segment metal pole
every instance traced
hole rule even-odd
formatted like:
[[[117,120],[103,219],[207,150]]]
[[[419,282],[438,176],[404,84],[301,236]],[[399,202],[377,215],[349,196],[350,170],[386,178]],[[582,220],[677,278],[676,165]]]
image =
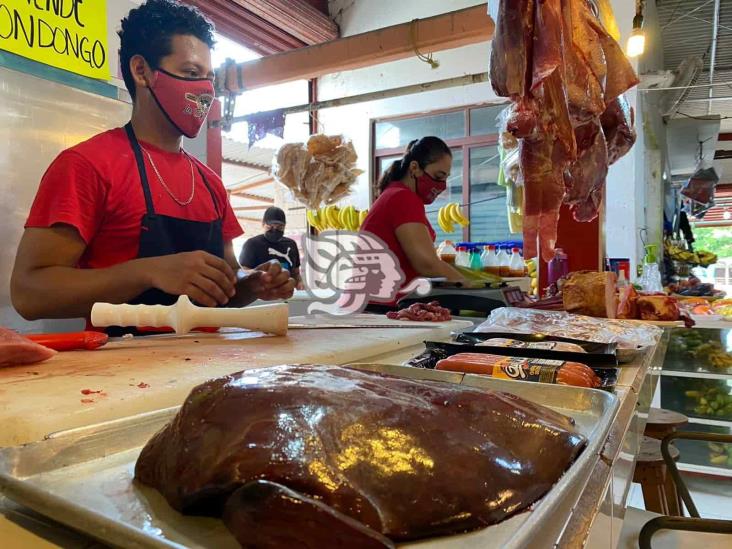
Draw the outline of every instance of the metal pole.
[[[720,7],[720,0],[715,0],[714,7],[713,27],[710,64],[709,83],[713,85],[718,38]],[[712,114],[713,106],[714,88],[710,87],[708,94],[709,99],[708,108],[708,114]]]
[[[324,109],[356,104],[366,102],[424,92],[481,83],[489,81],[489,72],[479,73],[430,82],[406,86],[329,100],[321,101],[280,109],[259,112],[232,118],[231,123],[247,122],[250,117],[258,117],[282,112],[286,115],[302,112],[311,112]],[[210,124],[215,127],[221,122],[215,121]]]

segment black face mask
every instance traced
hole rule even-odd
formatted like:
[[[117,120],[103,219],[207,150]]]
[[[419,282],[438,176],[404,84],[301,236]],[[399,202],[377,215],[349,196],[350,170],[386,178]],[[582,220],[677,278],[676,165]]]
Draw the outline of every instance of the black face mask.
[[[279,241],[283,238],[284,234],[284,230],[280,229],[268,229],[264,234],[265,238],[269,241],[274,243]]]

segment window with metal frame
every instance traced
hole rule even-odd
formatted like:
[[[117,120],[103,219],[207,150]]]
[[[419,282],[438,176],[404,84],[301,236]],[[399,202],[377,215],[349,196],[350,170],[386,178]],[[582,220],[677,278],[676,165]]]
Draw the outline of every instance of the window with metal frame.
[[[498,149],[499,125],[498,116],[507,104],[472,106],[429,113],[372,120],[373,172],[375,176],[372,184],[371,195],[372,203],[378,195],[377,185],[381,175],[393,161],[401,158],[408,143],[423,136],[434,135],[444,140],[453,152],[453,167],[448,183],[448,190],[427,208],[428,218],[437,234],[437,242],[449,239],[455,241],[491,242],[511,240],[521,240],[521,235],[510,233],[505,199],[507,190],[497,184],[500,163]],[[457,202],[465,206],[463,210],[472,223],[462,231],[458,226],[454,233],[448,234],[441,230],[437,222],[437,215],[440,208],[450,202]]]

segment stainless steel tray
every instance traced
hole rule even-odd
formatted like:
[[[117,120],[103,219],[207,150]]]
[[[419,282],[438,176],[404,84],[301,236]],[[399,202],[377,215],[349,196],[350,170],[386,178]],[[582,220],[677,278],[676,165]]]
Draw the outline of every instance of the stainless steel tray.
[[[42,514],[111,545],[121,547],[181,547],[234,548],[239,546],[219,519],[183,516],[172,509],[157,491],[133,484],[134,464],[143,445],[176,414],[177,407],[51,435],[46,440],[19,447],[0,450],[0,488],[6,496]],[[573,417],[579,429],[589,440],[588,446],[554,488],[530,510],[501,523],[477,532],[408,544],[409,547],[441,548],[494,547],[550,547],[560,534],[595,464],[617,409],[617,398],[607,392],[552,385],[499,380],[486,377],[385,365],[359,364],[352,367],[410,378],[430,379],[510,392]]]

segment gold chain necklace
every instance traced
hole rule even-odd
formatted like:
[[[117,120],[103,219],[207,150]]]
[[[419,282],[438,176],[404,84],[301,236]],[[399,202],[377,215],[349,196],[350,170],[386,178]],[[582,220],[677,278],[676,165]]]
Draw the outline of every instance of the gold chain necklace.
[[[190,166],[192,186],[190,197],[185,202],[176,197],[167,185],[158,170],[148,150],[143,148],[156,175],[159,181],[172,199],[181,206],[187,206],[193,201],[195,194],[195,181],[193,164],[187,154],[183,153],[186,157]]]

